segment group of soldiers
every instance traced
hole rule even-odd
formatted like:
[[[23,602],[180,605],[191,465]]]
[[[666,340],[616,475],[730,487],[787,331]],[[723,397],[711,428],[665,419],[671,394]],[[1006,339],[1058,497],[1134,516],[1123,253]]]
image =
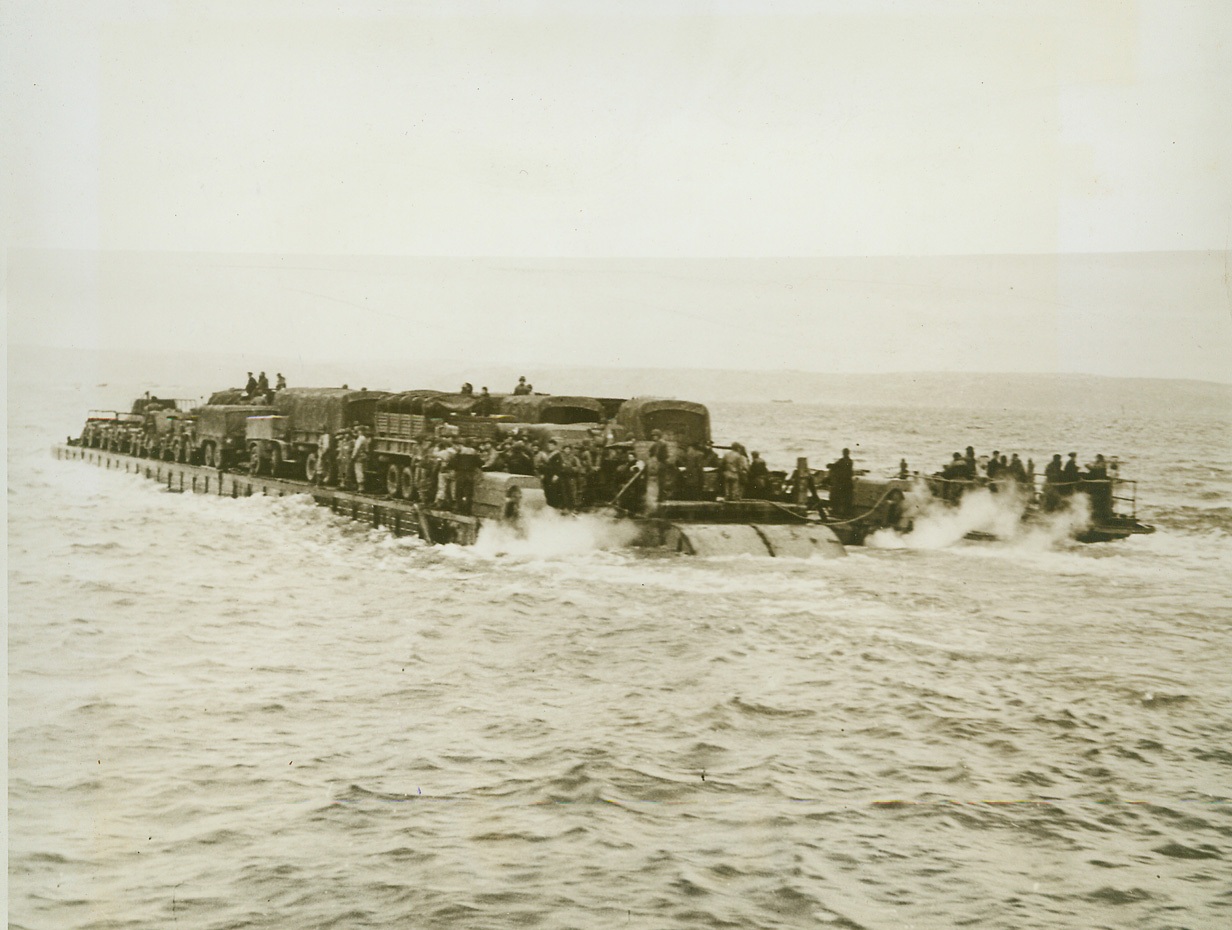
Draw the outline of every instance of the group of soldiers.
[[[1042,504],[1046,512],[1060,509],[1066,499],[1077,493],[1089,495],[1093,513],[1097,518],[1110,515],[1112,511],[1112,487],[1116,479],[1115,463],[1110,464],[1101,453],[1084,470],[1079,465],[1077,452],[1071,452],[1063,463],[1061,454],[1054,454],[1045,469]],[[995,450],[986,460],[977,459],[973,447],[968,446],[964,453],[954,453],[952,460],[936,477],[943,480],[942,497],[957,500],[964,489],[976,483],[990,488],[994,493],[1004,489],[1007,483],[1029,494],[1034,492],[1035,462],[1029,457],[1024,464],[1017,453],[1007,456]]]
[[[778,473],[773,473],[758,451],[749,452],[741,442],[733,442],[726,447],[705,443],[689,443],[675,450],[658,430],[653,430],[644,465],[630,452],[628,462],[632,484],[626,493],[622,484],[619,502],[628,509],[639,509],[639,500],[650,506],[657,502],[672,500],[699,501],[716,499],[733,502],[744,500],[769,500],[783,497],[791,491],[779,486]]]
[[[1098,519],[1111,516],[1113,507],[1113,485],[1117,478],[1117,468],[1115,460],[1109,463],[1102,454],[1096,454],[1094,462],[1087,465],[1085,472],[1079,468],[1076,452],[1071,452],[1063,464],[1060,453],[1055,454],[1045,469],[1045,482],[1043,492],[1043,506],[1046,511],[1058,510],[1066,499],[1077,493],[1085,493],[1089,498],[1093,515]]]
[[[254,377],[253,372],[248,371],[243,397],[246,402],[257,404],[271,404],[277,392],[283,390],[288,386],[283,373],[277,373],[275,384],[272,389],[269,380],[265,372],[261,371],[258,377]]]
[[[1007,456],[996,449],[986,458],[977,458],[973,446],[968,446],[964,453],[954,453],[950,462],[935,476],[943,480],[942,497],[953,500],[958,499],[964,489],[975,483],[986,486],[995,493],[1009,485],[1029,492],[1033,489],[1035,466],[1033,459],[1028,458],[1024,464],[1017,452]],[[905,470],[905,462],[900,472]]]
[[[336,486],[346,490],[367,490],[367,475],[371,445],[370,429],[364,425],[345,428],[334,434],[322,432],[318,438],[316,463],[313,479],[315,484]]]
[[[756,451],[750,455],[740,443],[733,443],[720,454],[720,447],[693,443],[678,451],[655,430],[643,461],[630,443],[609,442],[600,436],[570,442],[551,437],[540,441],[522,432],[494,440],[473,441],[461,436],[424,437],[412,446],[409,476],[399,483],[402,497],[431,506],[469,514],[473,503],[475,482],[480,472],[491,471],[539,477],[548,506],[564,511],[576,511],[609,504],[637,512],[665,500],[769,499],[775,492],[767,464]],[[352,490],[368,490],[372,454],[371,433],[367,426],[356,426],[319,437],[314,483]],[[707,472],[715,474],[718,480],[707,480]]]

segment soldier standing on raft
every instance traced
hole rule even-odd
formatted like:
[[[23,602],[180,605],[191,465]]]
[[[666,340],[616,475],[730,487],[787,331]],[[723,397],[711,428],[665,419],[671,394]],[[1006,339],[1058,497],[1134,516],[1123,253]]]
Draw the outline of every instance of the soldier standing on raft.
[[[247,379],[243,394],[244,394],[245,399],[250,399],[257,393],[258,387],[258,383],[250,370],[247,374]]]
[[[724,497],[726,501],[737,501],[742,500],[748,468],[748,460],[745,456],[744,447],[738,442],[733,442],[722,460],[723,469]]]
[[[767,464],[760,456],[759,451],[752,451],[747,474],[748,491],[747,496],[752,499],[762,500],[768,498],[769,482],[769,472]]]
[[[353,446],[351,433],[350,429],[342,429],[337,436],[337,483],[339,488],[345,490],[350,489],[352,478],[351,467]]]
[[[1043,503],[1045,511],[1053,511],[1059,506],[1061,493],[1059,486],[1062,479],[1063,468],[1060,454],[1054,454],[1050,462],[1045,468],[1045,482],[1043,496]]]
[[[513,395],[528,395],[533,392],[533,388],[526,380],[526,376],[520,376],[518,382],[513,391]]]
[[[557,509],[561,508],[560,479],[561,462],[558,444],[556,440],[549,440],[545,448],[536,454],[534,461],[535,472],[540,480],[547,504]]]
[[[1070,452],[1061,473],[1061,492],[1063,496],[1071,496],[1076,490],[1081,479],[1081,475],[1077,460],[1077,452]]]
[[[853,496],[853,484],[854,470],[849,449],[844,448],[840,458],[828,466],[830,495],[830,510],[832,515],[839,516],[845,516],[850,509]]]
[[[648,506],[652,506],[659,501],[667,498],[669,492],[667,475],[668,465],[668,446],[662,439],[662,433],[658,430],[651,430],[651,443],[647,452],[646,468],[647,480],[646,500]]]
[[[435,501],[437,492],[440,467],[440,460],[434,453],[431,441],[425,437],[421,445],[419,466],[416,471],[416,484],[418,500],[423,506],[431,506]]]
[[[686,449],[685,455],[681,498],[689,500],[701,500],[703,496],[705,453],[699,444],[693,443]]]
[[[1028,480],[1026,469],[1017,453],[1013,453],[1010,461],[1006,467],[1012,479],[1020,485],[1026,485]]]
[[[455,508],[459,513],[468,514],[472,513],[476,479],[480,464],[480,460],[476,450],[463,442],[452,460],[454,475],[454,492]]]
[[[1091,485],[1087,492],[1091,503],[1092,515],[1099,520],[1106,519],[1112,515],[1112,484],[1108,477],[1108,470],[1103,454],[1097,454],[1094,463],[1090,465],[1083,480]]]
[[[636,479],[644,479],[645,471],[644,463],[630,450],[625,453],[624,460],[617,465],[613,473],[613,482],[616,486],[616,496],[611,503],[618,506],[626,506],[622,501],[627,502],[627,509],[634,511],[640,510],[645,498],[644,490],[639,486],[643,482]]]
[[[325,485],[329,475],[330,460],[332,456],[331,435],[328,431],[323,431],[318,438],[317,459],[313,482],[317,485]]]
[[[367,434],[368,427],[360,425],[358,434],[355,439],[352,454],[355,483],[358,491],[363,492],[365,488],[366,471],[370,444],[370,439]]]

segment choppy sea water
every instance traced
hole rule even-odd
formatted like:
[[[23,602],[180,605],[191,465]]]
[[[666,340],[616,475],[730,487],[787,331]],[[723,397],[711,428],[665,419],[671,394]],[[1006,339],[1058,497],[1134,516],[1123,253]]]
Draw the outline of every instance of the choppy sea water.
[[[475,549],[429,548],[354,524],[300,499],[223,499],[166,493],[151,481],[50,458],[49,443],[77,430],[91,392],[13,387],[9,402],[9,918],[17,928],[454,927],[1223,927],[1232,925],[1232,522],[1229,411],[1196,412],[1163,420],[979,411],[724,405],[713,410],[717,435],[741,439],[784,467],[802,453],[821,465],[848,444],[867,465],[931,468],[967,444],[1033,455],[1040,469],[1051,452],[1118,453],[1141,484],[1140,517],[1159,526],[1157,535],[1090,547],[1032,535],[1005,543],[853,550],[846,560],[693,559],[612,548],[602,527],[567,521],[539,527],[529,541],[486,539]]]

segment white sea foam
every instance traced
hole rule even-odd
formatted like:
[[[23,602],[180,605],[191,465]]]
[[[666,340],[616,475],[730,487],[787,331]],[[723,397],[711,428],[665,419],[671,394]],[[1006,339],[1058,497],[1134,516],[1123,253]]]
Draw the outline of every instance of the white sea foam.
[[[1028,500],[1011,486],[995,494],[984,488],[974,489],[964,494],[957,507],[933,497],[926,487],[919,485],[909,492],[905,501],[907,512],[914,514],[911,530],[903,532],[888,528],[877,531],[865,541],[868,546],[884,549],[938,549],[953,545],[971,533],[984,533],[1031,548],[1047,548],[1074,535],[1090,525],[1089,505],[1085,495],[1075,495],[1067,500],[1066,506],[1054,513],[1038,517],[1027,524],[1023,519]]]
[[[593,514],[563,514],[548,507],[525,518],[519,525],[491,522],[484,525],[474,549],[476,555],[489,558],[504,557],[527,559],[558,559],[596,551],[624,547],[634,540],[637,530],[631,523]]]

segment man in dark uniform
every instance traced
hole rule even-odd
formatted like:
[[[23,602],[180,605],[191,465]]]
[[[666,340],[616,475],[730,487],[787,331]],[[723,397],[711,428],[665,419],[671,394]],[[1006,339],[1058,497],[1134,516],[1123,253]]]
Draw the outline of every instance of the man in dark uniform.
[[[767,464],[760,456],[759,451],[752,451],[747,474],[747,498],[762,500],[768,498],[769,482],[769,473]]]
[[[1077,452],[1071,452],[1062,470],[1060,490],[1063,496],[1070,496],[1075,492],[1081,479],[1081,475],[1077,460]]]
[[[830,497],[830,511],[832,515],[845,516],[850,509],[853,496],[853,487],[854,471],[849,449],[844,448],[840,458],[828,466]]]
[[[1046,511],[1054,511],[1059,505],[1062,492],[1060,486],[1062,479],[1063,468],[1060,454],[1054,454],[1045,471],[1045,482],[1043,492],[1043,506]]]
[[[693,443],[688,446],[685,454],[681,498],[688,500],[701,500],[703,496],[705,453],[699,444]]]
[[[535,472],[540,479],[546,502],[550,506],[558,509],[562,506],[560,489],[561,471],[561,455],[557,441],[552,438],[540,452],[536,454],[534,461]]]
[[[1012,457],[1007,466],[1007,470],[1012,479],[1021,486],[1025,486],[1028,481],[1026,469],[1018,454],[1013,452]]]
[[[1092,515],[1096,520],[1105,520],[1112,516],[1112,484],[1108,477],[1108,470],[1103,454],[1097,454],[1094,463],[1090,465],[1084,478],[1084,483],[1091,503]]]

